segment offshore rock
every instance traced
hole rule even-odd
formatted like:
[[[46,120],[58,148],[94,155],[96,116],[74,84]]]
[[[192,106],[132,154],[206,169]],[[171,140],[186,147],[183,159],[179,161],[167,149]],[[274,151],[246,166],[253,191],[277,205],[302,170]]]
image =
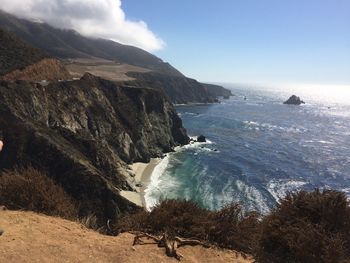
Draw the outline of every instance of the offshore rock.
[[[206,142],[206,137],[203,135],[201,135],[197,137],[197,142]]]
[[[305,102],[300,99],[301,98],[295,95],[292,95],[288,100],[283,103],[283,104],[296,105],[305,104]]]

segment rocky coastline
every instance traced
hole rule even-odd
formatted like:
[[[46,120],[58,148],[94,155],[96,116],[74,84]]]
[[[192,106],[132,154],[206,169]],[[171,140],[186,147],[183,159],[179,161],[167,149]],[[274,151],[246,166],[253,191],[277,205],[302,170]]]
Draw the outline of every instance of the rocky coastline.
[[[163,156],[165,152],[172,151],[176,146],[188,143],[189,139],[171,102],[159,91],[153,89],[119,86],[112,82],[101,79],[90,74],[86,74],[79,80],[52,83],[46,86],[22,81],[0,83],[0,125],[6,146],[0,157],[0,166],[4,169],[10,169],[16,166],[25,166],[30,165],[45,171],[79,202],[81,215],[95,214],[101,222],[116,219],[120,213],[135,209],[135,205],[119,194],[121,190],[134,191],[133,174],[128,172],[128,164],[135,162],[148,162],[151,158]]]

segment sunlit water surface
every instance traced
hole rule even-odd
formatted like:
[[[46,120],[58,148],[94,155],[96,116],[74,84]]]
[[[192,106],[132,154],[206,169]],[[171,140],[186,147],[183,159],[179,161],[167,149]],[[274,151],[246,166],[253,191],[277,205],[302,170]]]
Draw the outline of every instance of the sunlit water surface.
[[[294,85],[261,87],[253,86],[225,85],[231,88],[236,96],[219,104],[202,106],[178,106],[177,110],[188,132],[192,136],[203,134],[211,141],[206,144],[196,144],[187,146],[174,153],[169,154],[156,169],[152,176],[152,183],[146,191],[146,202],[150,208],[162,199],[171,198],[192,200],[207,208],[215,210],[232,201],[238,201],[248,210],[257,210],[267,213],[286,192],[301,189],[312,190],[316,188],[330,188],[345,191],[350,197],[350,87],[340,86],[298,86]],[[281,103],[293,94],[300,96],[308,103],[301,106],[289,106]]]

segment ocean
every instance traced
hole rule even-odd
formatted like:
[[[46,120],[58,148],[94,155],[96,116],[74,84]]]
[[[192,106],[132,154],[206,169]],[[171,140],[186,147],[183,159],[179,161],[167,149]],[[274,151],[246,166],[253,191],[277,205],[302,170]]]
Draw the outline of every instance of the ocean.
[[[232,90],[235,96],[219,104],[178,106],[177,110],[190,136],[205,135],[209,141],[205,143],[197,143],[180,148],[174,153],[168,154],[154,170],[151,178],[152,182],[145,191],[146,204],[149,210],[162,199],[182,199],[191,200],[211,210],[219,209],[229,202],[239,202],[246,211],[256,210],[262,213],[268,213],[287,192],[303,189],[308,190],[328,188],[344,191],[350,198],[350,87],[326,86],[286,86],[262,87],[256,86],[224,85]],[[307,104],[299,106],[281,104],[293,94],[300,96]]]

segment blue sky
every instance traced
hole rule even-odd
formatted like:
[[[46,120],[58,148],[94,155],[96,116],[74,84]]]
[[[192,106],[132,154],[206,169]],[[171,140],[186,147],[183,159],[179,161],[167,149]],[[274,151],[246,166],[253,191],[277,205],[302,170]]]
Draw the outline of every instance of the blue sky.
[[[350,84],[350,0],[221,0],[217,1],[201,0],[149,0],[145,1],[135,0],[124,0],[121,5],[128,19],[145,21],[150,29],[158,36],[165,41],[166,47],[154,53],[169,62],[188,76],[204,81],[259,83],[303,83],[326,84]]]

